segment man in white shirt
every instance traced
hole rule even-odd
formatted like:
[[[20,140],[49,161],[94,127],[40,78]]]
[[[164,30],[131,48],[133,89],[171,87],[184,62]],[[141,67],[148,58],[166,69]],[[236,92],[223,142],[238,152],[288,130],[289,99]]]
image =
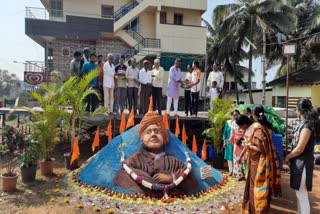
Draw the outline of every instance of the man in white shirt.
[[[187,67],[188,71],[186,74],[185,79],[185,84],[186,82],[184,94],[185,102],[185,113],[187,117],[189,112],[190,110],[190,115],[191,117],[193,113],[192,108],[191,91],[190,87],[188,87],[192,82],[192,74],[193,70],[192,65],[188,65]]]
[[[133,107],[134,111],[134,114],[137,114],[138,97],[139,79],[139,71],[137,67],[136,66],[136,62],[135,58],[133,58],[129,61],[131,61],[131,66],[127,68],[126,75],[126,77],[128,85],[128,97],[129,111],[133,110],[132,109]]]
[[[111,53],[107,55],[107,61],[104,65],[103,73],[104,71],[103,79],[104,99],[104,105],[107,109],[108,110],[108,114],[111,114],[113,110],[114,96],[114,91],[115,83],[114,79],[115,71],[114,61],[114,57]]]
[[[127,68],[125,64],[124,66],[125,59],[125,55],[121,55],[119,60],[119,64],[116,66],[115,67],[115,85],[114,96],[116,97],[115,104],[115,112],[119,112],[119,110],[121,114],[124,111],[127,94],[127,83],[126,76],[125,78]]]
[[[159,59],[155,59],[154,62],[154,68],[152,71],[152,75],[153,79],[152,84],[152,89],[153,105],[153,109],[155,112],[156,108],[157,108],[159,115],[161,115],[161,100],[162,94],[163,80],[164,70],[160,65],[160,61]]]
[[[224,82],[224,76],[223,74],[219,69],[218,65],[215,62],[213,65],[213,71],[211,71],[208,77],[207,83],[207,87],[210,89],[212,86],[212,82],[215,81],[217,82],[217,88],[219,92],[221,92],[223,88]]]
[[[149,103],[149,99],[151,94],[152,80],[152,76],[151,71],[147,70],[149,69],[149,62],[146,60],[144,60],[143,65],[144,66],[139,72],[139,81],[141,85],[140,98],[140,103],[139,114],[144,114],[148,112]]]
[[[197,117],[199,101],[200,87],[201,73],[200,69],[200,65],[199,61],[194,61],[192,66],[193,66],[191,91],[192,103],[193,114],[196,118]]]

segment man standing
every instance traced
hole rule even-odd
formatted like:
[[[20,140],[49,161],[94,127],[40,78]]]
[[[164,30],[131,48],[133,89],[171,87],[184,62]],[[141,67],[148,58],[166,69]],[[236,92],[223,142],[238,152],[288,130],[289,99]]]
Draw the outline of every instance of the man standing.
[[[192,108],[191,93],[190,86],[189,86],[192,82],[192,74],[193,70],[192,65],[188,65],[187,67],[188,71],[186,74],[185,81],[185,89],[184,93],[185,101],[185,113],[187,117],[190,110],[190,116],[194,115],[193,114]]]
[[[217,88],[220,93],[223,89],[224,82],[224,78],[223,74],[219,69],[218,65],[215,62],[213,65],[213,71],[211,71],[208,77],[207,83],[207,87],[210,89],[212,86],[212,82],[215,81],[217,82]]]
[[[86,74],[86,75],[95,70],[99,68],[96,62],[96,56],[93,52],[91,55],[90,53],[90,61],[84,64],[82,69],[84,74]],[[91,112],[89,111],[94,112],[96,108],[98,105],[98,99],[96,95],[95,94],[91,94],[87,96],[87,104],[86,111]],[[98,78],[94,78],[89,84],[88,86],[94,88],[92,89],[98,90]]]
[[[154,62],[154,68],[152,71],[152,75],[153,79],[152,84],[152,89],[153,105],[153,109],[155,112],[156,108],[158,110],[158,114],[161,115],[161,99],[162,95],[163,79],[164,70],[161,66],[160,68],[160,61],[159,59],[155,59]]]
[[[79,51],[75,51],[74,54],[74,59],[71,61],[70,66],[71,76],[78,76],[76,77],[80,78],[84,75],[83,74],[81,71],[81,67],[80,63],[81,57],[81,53]]]
[[[150,71],[149,70],[149,62],[146,60],[144,60],[143,65],[144,66],[139,72],[139,81],[141,85],[140,98],[140,103],[139,114],[144,114],[148,112],[149,102],[149,98],[151,94],[152,80],[152,76]]]
[[[116,78],[115,90],[114,94],[116,98],[115,103],[115,108],[116,112],[120,112],[121,113],[124,111],[126,98],[127,94],[127,81],[125,76],[126,74],[127,68],[124,64],[125,58],[124,54],[123,56],[122,54],[119,60],[119,64],[115,67],[115,80]]]
[[[103,68],[104,66],[103,57],[102,55],[98,55],[98,64],[100,71],[100,72],[98,80],[99,92],[101,95],[101,106],[104,106],[104,100],[103,85]]]
[[[180,83],[182,82],[181,69],[180,71],[181,61],[178,57],[175,61],[175,65],[170,68],[169,73],[168,83],[167,98],[167,112],[170,116],[170,111],[172,100],[173,98],[174,104],[174,115],[178,115],[178,107],[179,95]]]
[[[90,49],[87,47],[83,49],[83,55],[80,62],[81,69],[82,69],[84,64],[88,62],[89,62],[90,53]]]
[[[200,68],[199,61],[194,61],[193,64],[192,81],[191,89],[192,105],[193,113],[195,117],[197,117],[198,109],[199,95],[200,91],[200,87],[201,73]]]
[[[103,71],[104,71],[103,85],[104,95],[104,105],[108,110],[108,114],[110,114],[113,112],[114,94],[115,81],[114,80],[115,70],[114,61],[114,57],[110,52],[107,56],[107,61],[104,65]]]
[[[128,97],[129,111],[133,110],[132,109],[132,106],[134,109],[134,113],[137,114],[138,95],[139,82],[138,77],[139,79],[139,71],[137,67],[136,66],[136,61],[133,57],[131,60],[131,65],[128,69],[127,67],[126,76],[126,78],[128,82]]]

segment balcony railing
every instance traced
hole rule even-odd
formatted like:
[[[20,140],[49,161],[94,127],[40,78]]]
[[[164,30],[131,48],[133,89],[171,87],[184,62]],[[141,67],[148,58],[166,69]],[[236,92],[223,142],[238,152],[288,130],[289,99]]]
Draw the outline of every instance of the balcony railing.
[[[139,2],[135,0],[132,0],[130,1],[119,9],[114,13],[114,20],[117,21],[128,13],[138,5],[139,5]],[[143,0],[139,1],[141,2]]]

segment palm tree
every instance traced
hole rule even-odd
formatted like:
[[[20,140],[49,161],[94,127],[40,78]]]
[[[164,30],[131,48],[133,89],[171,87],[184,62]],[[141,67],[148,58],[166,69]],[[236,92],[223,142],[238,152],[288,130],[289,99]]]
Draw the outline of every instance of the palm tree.
[[[236,3],[217,6],[213,12],[212,22],[215,29],[214,35],[219,42],[219,45],[225,54],[232,57],[236,53],[238,56],[243,46],[249,46],[248,58],[249,60],[249,70],[251,71],[248,75],[248,86],[250,102],[253,103],[252,90],[251,92],[252,76],[252,62],[253,56],[261,55],[262,47],[259,43],[261,42],[262,34],[264,28],[268,32],[281,32],[287,34],[294,31],[295,17],[291,8],[287,6],[279,0],[240,0]],[[248,41],[258,46],[256,51],[251,44],[249,45]]]

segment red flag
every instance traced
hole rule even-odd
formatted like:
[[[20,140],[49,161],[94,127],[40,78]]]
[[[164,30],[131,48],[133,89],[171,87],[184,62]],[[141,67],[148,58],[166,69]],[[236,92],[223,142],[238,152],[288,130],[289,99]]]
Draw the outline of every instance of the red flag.
[[[148,111],[151,112],[153,112],[153,96],[151,95],[149,99],[149,107]]]
[[[182,135],[182,141],[185,146],[188,138],[188,137],[186,133],[185,126],[185,124],[183,124]]]
[[[124,111],[123,113],[122,111],[120,124],[119,131],[121,133],[123,133],[126,129],[126,119]]]
[[[78,141],[78,137],[75,137],[73,144],[72,153],[70,164],[72,165],[74,161],[78,159],[80,154],[79,150]]]
[[[195,154],[197,154],[197,144],[196,137],[197,136],[193,135],[192,149],[192,152]]]
[[[175,132],[175,136],[178,137],[180,133],[179,120],[178,116],[177,118],[176,116],[176,123]]]
[[[169,129],[169,125],[167,112],[165,111],[164,113],[163,120],[165,127],[165,128]]]
[[[134,111],[133,106],[129,115],[126,127],[128,129],[130,127],[135,125],[134,118]]]
[[[106,132],[107,137],[108,135],[108,141],[109,143],[112,139],[112,124],[110,119]]]
[[[100,146],[99,145],[100,139],[100,128],[101,127],[97,126],[97,130],[96,131],[94,140],[92,144],[92,152],[94,152],[96,147]]]
[[[207,151],[206,140],[205,138],[203,144],[202,149],[201,158],[204,162],[207,158]]]

